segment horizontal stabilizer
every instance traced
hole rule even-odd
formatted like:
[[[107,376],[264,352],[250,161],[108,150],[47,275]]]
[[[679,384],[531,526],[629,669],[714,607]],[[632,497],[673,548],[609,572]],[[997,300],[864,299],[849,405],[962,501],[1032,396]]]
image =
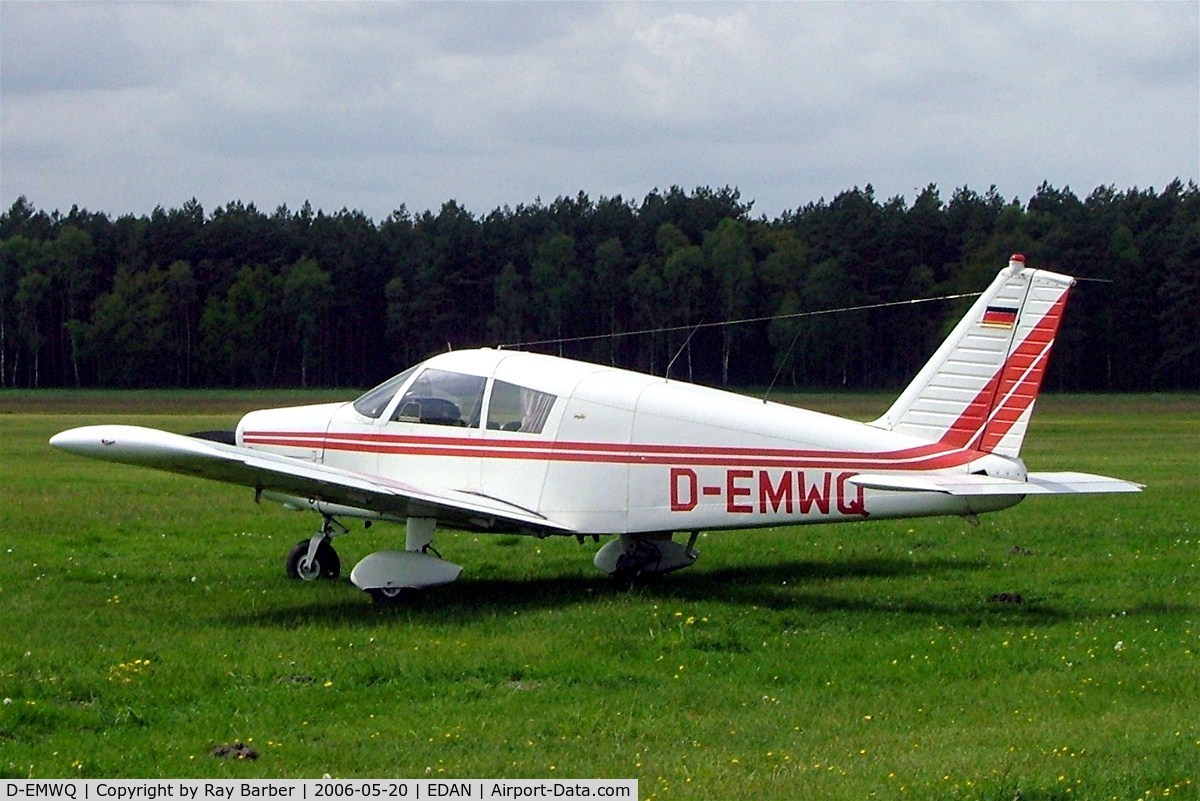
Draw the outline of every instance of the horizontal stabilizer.
[[[975,496],[1083,494],[1139,492],[1143,485],[1114,478],[1078,472],[1055,472],[1051,473],[1030,473],[1025,481],[981,475],[917,474],[894,473],[886,474],[858,474],[848,479],[850,483],[869,489],[903,492],[930,492],[962,497]]]

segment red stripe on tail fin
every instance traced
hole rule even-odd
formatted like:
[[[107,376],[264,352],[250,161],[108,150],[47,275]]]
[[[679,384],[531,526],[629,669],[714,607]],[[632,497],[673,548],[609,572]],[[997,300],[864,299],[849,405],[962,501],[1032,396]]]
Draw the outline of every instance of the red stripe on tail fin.
[[[1014,258],[979,299],[888,412],[872,425],[911,434],[939,444],[1016,456],[1019,451],[1063,313],[1072,277],[1023,268],[1023,259]]]
[[[999,377],[997,397],[988,420],[976,445],[977,449],[988,452],[1001,451],[1004,438],[1021,426],[1020,437],[1024,437],[1023,422],[1031,412],[1047,368],[1049,357],[1066,305],[1068,290],[1064,289],[1047,312],[1041,317],[1028,335],[1007,359]]]

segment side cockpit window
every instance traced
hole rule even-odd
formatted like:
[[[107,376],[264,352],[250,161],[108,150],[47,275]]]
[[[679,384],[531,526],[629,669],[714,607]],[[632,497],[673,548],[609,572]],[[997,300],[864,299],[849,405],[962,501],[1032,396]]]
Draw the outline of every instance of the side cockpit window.
[[[417,367],[412,367],[382,383],[369,391],[353,402],[354,408],[363,416],[377,420],[382,414],[396,393],[414,373]]]
[[[479,427],[486,378],[439,370],[430,368],[423,371],[406,391],[396,406],[391,417],[392,421],[463,427]]]
[[[518,386],[499,380],[494,380],[488,412],[487,429],[541,434],[556,399],[554,395]]]

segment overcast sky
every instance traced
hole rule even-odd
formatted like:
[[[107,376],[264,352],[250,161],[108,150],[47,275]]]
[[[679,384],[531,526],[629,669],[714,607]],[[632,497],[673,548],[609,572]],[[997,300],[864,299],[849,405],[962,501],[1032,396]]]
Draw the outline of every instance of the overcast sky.
[[[235,199],[272,211],[279,205],[358,209],[379,221],[402,204],[418,213],[454,198],[473,213],[579,193],[638,201],[655,188],[733,185],[767,217],[870,183],[881,200],[937,184],[945,201],[964,184],[983,194],[993,183],[1004,197],[1027,199],[1044,180],[1085,197],[1098,185],[1160,189],[1172,180],[1197,181],[1200,168],[1200,2],[726,3],[87,3],[0,1],[0,202],[5,210],[22,194],[38,209],[67,211],[73,205],[117,215],[177,207],[195,196],[208,212]]]

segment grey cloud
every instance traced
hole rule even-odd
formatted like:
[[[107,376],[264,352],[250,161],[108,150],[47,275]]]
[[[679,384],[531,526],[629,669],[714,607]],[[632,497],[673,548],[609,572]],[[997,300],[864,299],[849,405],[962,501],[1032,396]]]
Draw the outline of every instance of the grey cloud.
[[[358,207],[381,217],[403,202],[420,210],[454,197],[478,211],[581,191],[639,198],[655,186],[737,185],[767,215],[857,185],[873,183],[880,195],[911,194],[934,181],[948,194],[958,184],[1028,196],[1042,180],[1089,189],[1089,182],[1136,186],[1197,177],[1200,9],[1193,4],[958,3],[952,4],[331,3],[125,4],[0,3],[3,66],[0,151],[5,165],[0,203],[26,193],[34,203],[139,212],[195,193],[208,206],[228,200]]]

